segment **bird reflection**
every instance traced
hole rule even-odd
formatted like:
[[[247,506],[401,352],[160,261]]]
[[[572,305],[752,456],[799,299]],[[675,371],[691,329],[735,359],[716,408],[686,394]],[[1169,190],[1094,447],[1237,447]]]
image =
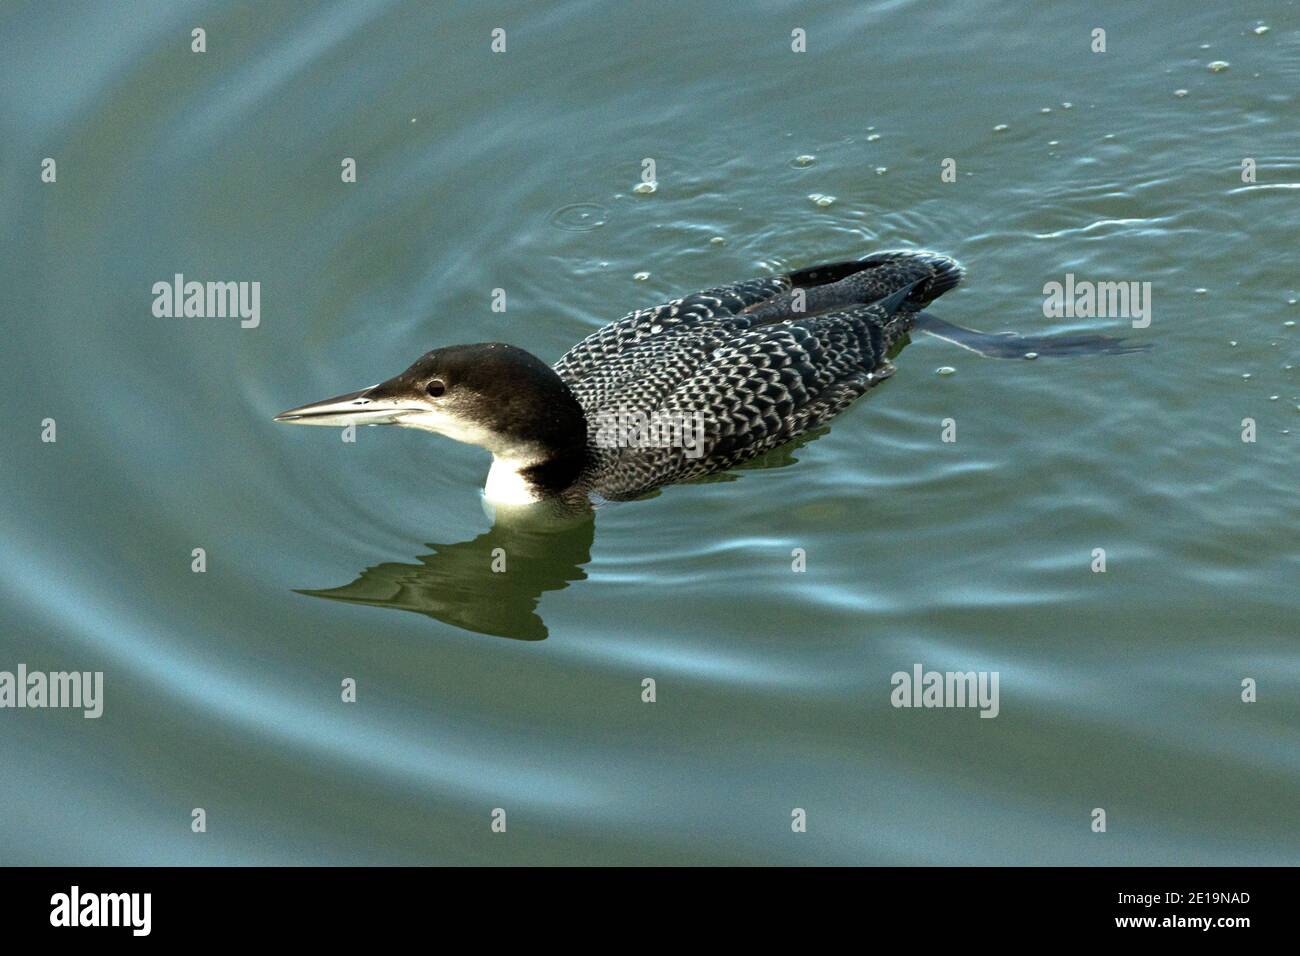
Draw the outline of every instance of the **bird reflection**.
[[[416,563],[388,562],[363,569],[352,583],[329,589],[295,589],[297,593],[332,600],[419,613],[472,632],[534,642],[548,637],[548,629],[536,610],[542,595],[586,578],[584,566],[589,563],[595,525],[593,508],[569,502],[539,512],[531,509],[497,510],[493,528],[471,540],[449,544],[427,544],[432,553],[415,556]],[[730,471],[693,480],[692,484],[739,480],[738,471],[786,467],[796,462],[795,451],[830,430],[823,426]],[[659,489],[645,497],[658,497]]]
[[[499,513],[492,529],[471,540],[449,544],[427,544],[432,553],[415,556],[416,563],[388,562],[364,569],[352,583],[331,589],[300,589],[297,593],[328,599],[415,612],[476,633],[530,641],[544,640],[549,632],[536,610],[542,594],[567,587],[570,582],[584,579],[594,535],[594,518],[589,508],[584,514],[550,517],[544,522],[525,522]]]

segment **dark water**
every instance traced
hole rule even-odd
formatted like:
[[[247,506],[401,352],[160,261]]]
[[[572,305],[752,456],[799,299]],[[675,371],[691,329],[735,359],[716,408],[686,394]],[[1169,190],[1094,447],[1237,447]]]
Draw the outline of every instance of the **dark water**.
[[[0,669],[104,671],[103,717],[67,710],[0,710],[0,863],[1295,863],[1300,856],[1300,660],[1297,656],[1297,381],[1300,11],[1295,4],[790,3],[719,2],[683,4],[7,4],[0,16],[0,287],[5,323]],[[272,425],[277,410],[379,381],[438,344],[505,339],[554,361],[571,342],[626,311],[719,282],[914,244],[961,258],[970,276],[935,312],[991,332],[1127,334],[1153,348],[1144,354],[999,362],[920,336],[898,358],[899,373],[813,441],[725,481],[679,486],[552,534],[491,524],[478,498],[488,460],[483,451],[401,429],[364,429],[347,445],[336,431]],[[913,667],[1000,674],[1000,714],[891,707],[891,675]],[[1133,330],[1127,318],[1045,318],[1042,287],[1066,277],[1151,284],[1151,326]],[[152,286],[179,273],[196,280],[260,281],[260,320],[154,317]],[[655,160],[657,191],[635,194],[646,157]],[[496,547],[512,557],[507,574],[488,570]],[[190,52],[191,28],[207,30],[207,53]],[[341,182],[342,158],[357,160],[357,183]],[[1106,809],[1107,833],[1091,832],[1092,809]],[[1107,30],[1107,52],[1090,51],[1093,28]],[[57,182],[40,181],[44,157],[57,160]]]

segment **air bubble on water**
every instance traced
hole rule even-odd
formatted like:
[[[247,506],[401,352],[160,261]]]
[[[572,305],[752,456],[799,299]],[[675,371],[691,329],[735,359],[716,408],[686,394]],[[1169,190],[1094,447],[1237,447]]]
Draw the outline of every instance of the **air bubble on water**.
[[[1252,377],[1252,373],[1246,372],[1248,373],[1242,373],[1242,380],[1250,380]]]
[[[1201,287],[1194,290],[1196,295],[1203,295],[1207,294],[1208,289]]]
[[[1230,65],[1227,61],[1219,60],[1210,62],[1207,66],[1208,70],[1216,73],[1225,71],[1229,69]]]
[[[1288,320],[1283,323],[1284,327],[1290,328],[1295,327],[1296,323],[1295,320]]]
[[[1258,24],[1252,31],[1257,35],[1262,35],[1268,33],[1270,28],[1264,24]]]
[[[1057,146],[1059,145],[1059,141],[1054,140],[1048,142],[1049,147],[1050,146]]]
[[[1023,357],[1027,360],[1033,360],[1038,358],[1040,354],[1030,351],[1032,352],[1026,352]]]
[[[881,139],[881,135],[877,133],[874,133],[867,136],[867,142],[873,142],[877,141]]]
[[[657,182],[642,182],[633,187],[632,192],[642,195],[647,195],[654,194],[657,190]]]
[[[1040,109],[1040,114],[1050,114],[1053,110],[1049,107],[1044,107]]]
[[[1067,101],[1062,103],[1061,105],[1063,109],[1072,109],[1073,104]]]
[[[1269,396],[1269,401],[1275,401],[1279,400],[1280,396],[1278,395],[1273,395]]]
[[[604,226],[608,212],[606,208],[596,203],[574,203],[562,207],[552,212],[548,218],[551,224],[565,231],[579,232],[592,230]]]
[[[1187,96],[1189,92],[1187,89],[1176,89],[1173,95],[1179,98],[1183,98]]]
[[[943,366],[936,369],[936,373],[942,376],[946,376],[954,374],[956,370],[954,367],[948,366]]]
[[[809,154],[803,154],[795,158],[792,162],[792,166],[799,168],[805,168],[814,164],[816,160],[816,156]]]
[[[721,236],[714,236],[709,240],[710,244],[715,245],[721,245],[725,244],[725,238]]]
[[[883,167],[876,167],[874,170],[875,173],[882,176],[886,174],[889,168],[881,166]]]
[[[1007,124],[997,124],[993,129],[994,132],[1001,132],[1005,131],[1009,128]]]
[[[1236,347],[1239,343],[1235,340],[1229,340],[1229,343],[1230,347]]]
[[[637,281],[647,281],[650,277],[650,273],[645,271],[641,271],[634,274],[633,278]]]
[[[808,198],[816,205],[820,207],[827,207],[831,205],[835,202],[835,197],[818,193],[809,194]]]

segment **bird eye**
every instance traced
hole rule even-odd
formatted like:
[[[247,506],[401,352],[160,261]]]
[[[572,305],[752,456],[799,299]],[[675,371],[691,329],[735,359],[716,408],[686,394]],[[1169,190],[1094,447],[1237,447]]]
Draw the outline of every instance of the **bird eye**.
[[[438,397],[444,394],[446,387],[444,382],[435,378],[429,382],[426,387],[426,392],[432,397]]]

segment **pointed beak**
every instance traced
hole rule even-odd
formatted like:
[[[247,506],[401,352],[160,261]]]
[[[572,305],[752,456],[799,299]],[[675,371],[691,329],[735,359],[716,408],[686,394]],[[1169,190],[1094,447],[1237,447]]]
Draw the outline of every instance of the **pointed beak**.
[[[381,386],[373,386],[369,388],[287,410],[275,416],[274,421],[293,424],[333,426],[391,424],[406,414],[422,410],[410,402],[397,398],[375,395]]]

